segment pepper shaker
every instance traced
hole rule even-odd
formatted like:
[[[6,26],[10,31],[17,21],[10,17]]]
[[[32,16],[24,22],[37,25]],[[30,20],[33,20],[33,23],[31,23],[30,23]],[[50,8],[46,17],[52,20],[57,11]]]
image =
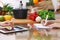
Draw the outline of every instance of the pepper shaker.
[[[23,4],[21,0],[20,3],[20,9],[23,9]]]

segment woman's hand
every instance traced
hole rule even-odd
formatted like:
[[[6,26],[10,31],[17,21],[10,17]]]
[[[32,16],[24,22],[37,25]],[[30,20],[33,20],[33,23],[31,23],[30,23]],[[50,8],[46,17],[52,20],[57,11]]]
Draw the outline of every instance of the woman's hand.
[[[3,21],[5,22],[0,22],[0,26],[7,27],[5,26],[9,26],[13,27],[14,23],[11,21]]]
[[[50,25],[54,23],[53,21],[48,21],[42,20],[41,23],[42,24],[45,26],[46,26]],[[46,23],[46,24],[45,25],[45,23]]]

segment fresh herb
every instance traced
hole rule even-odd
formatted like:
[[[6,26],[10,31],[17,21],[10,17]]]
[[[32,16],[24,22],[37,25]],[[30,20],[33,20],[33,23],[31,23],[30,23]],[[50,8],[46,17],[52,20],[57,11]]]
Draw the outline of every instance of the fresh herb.
[[[3,6],[2,10],[9,12],[11,12],[13,10],[13,6],[12,8],[9,4],[7,4]]]
[[[48,19],[55,19],[55,17],[54,12],[45,10],[40,10],[39,9],[38,14],[42,19],[46,19],[46,15],[48,15]]]
[[[1,11],[2,13],[0,14],[4,15],[8,14],[9,15],[13,15],[12,10],[13,12],[13,6],[12,8],[9,4],[5,4],[5,6],[4,4]]]

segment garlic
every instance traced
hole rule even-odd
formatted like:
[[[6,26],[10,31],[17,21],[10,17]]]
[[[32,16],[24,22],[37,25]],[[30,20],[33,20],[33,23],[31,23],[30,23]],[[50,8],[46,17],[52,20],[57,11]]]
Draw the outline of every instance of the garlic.
[[[37,22],[41,22],[41,17],[39,16],[37,17],[36,17],[35,21]]]

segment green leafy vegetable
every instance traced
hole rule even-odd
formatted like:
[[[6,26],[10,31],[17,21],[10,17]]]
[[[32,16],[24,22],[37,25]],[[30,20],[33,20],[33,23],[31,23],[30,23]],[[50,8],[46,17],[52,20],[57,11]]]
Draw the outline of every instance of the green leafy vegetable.
[[[11,12],[13,10],[13,6],[12,8],[9,4],[7,4],[3,6],[2,10],[9,12]]]
[[[38,14],[42,19],[46,19],[46,15],[48,15],[48,19],[55,19],[55,17],[54,12],[45,10],[40,10],[39,9]]]

